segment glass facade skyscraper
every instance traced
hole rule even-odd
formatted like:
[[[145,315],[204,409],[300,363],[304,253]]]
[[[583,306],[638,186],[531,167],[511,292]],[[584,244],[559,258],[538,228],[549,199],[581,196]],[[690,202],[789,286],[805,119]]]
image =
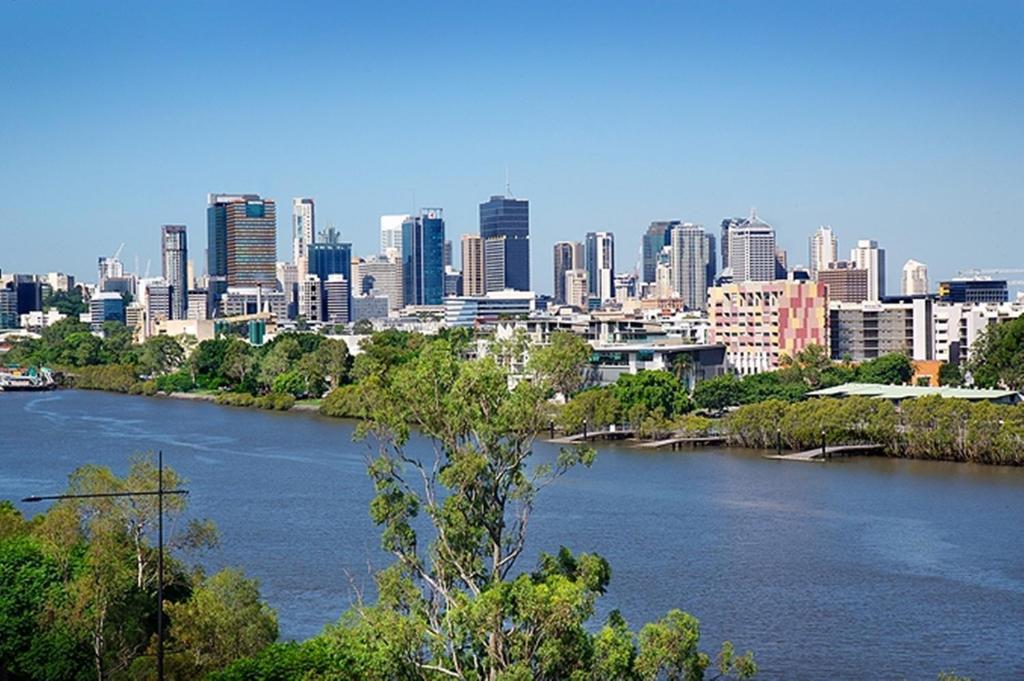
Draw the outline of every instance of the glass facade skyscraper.
[[[658,257],[664,247],[670,245],[671,239],[671,231],[682,223],[679,221],[654,221],[649,226],[643,237],[642,248],[642,282],[651,283],[655,282]]]
[[[209,307],[208,312],[212,317],[220,309],[220,298],[226,291],[228,283],[228,207],[234,203],[260,200],[257,194],[222,194],[210,193],[208,197],[207,220],[207,266]]]
[[[164,279],[171,288],[170,295],[171,318],[176,319],[185,319],[188,308],[188,294],[187,233],[185,225],[163,225],[161,232],[162,275]]]
[[[444,255],[445,227],[442,208],[423,208],[419,216],[407,218],[402,225],[403,296],[406,305],[441,305],[444,297]]]
[[[526,291],[530,290],[529,208],[528,200],[493,195],[488,201],[480,204],[480,235],[485,241],[489,239],[504,239],[501,249],[503,256],[503,277],[502,286],[498,287],[496,282],[488,285],[488,290],[512,289]]]

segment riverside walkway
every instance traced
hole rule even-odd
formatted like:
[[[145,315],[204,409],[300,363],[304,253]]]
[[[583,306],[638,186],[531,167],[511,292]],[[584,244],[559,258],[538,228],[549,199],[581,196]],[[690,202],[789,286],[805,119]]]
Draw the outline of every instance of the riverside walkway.
[[[674,450],[684,446],[703,446],[715,444],[723,444],[727,442],[726,436],[712,435],[705,436],[679,436],[637,444],[638,448],[651,449],[670,448]]]
[[[580,433],[553,438],[548,439],[548,442],[559,444],[572,444],[601,439],[612,440],[618,440],[630,438],[635,435],[635,431],[631,429],[614,429],[616,430],[605,429],[584,434]]]
[[[766,454],[764,458],[789,461],[816,462],[825,462],[834,456],[841,457],[847,457],[859,454],[880,453],[884,450],[884,446],[879,444],[858,444],[854,445],[836,445],[785,454]]]

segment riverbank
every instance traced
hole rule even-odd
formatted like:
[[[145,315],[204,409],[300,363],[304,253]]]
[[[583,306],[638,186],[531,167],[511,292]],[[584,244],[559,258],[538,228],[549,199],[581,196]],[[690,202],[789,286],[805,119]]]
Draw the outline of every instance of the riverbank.
[[[903,400],[899,403],[857,396],[842,398],[816,398],[793,402],[770,400],[744,405],[719,419],[701,419],[700,427],[680,430],[663,430],[649,438],[622,438],[619,433],[614,436],[627,446],[648,449],[656,438],[668,441],[696,437],[723,436],[730,445],[773,452],[779,449],[792,452],[816,449],[822,446],[873,445],[882,455],[893,458],[969,462],[993,465],[1024,466],[1024,405],[1005,405],[934,396]],[[315,412],[328,417],[359,418],[361,403],[353,385],[347,385],[318,400],[297,400],[288,394],[272,393],[256,396],[247,393],[206,391],[192,392],[123,389],[123,383],[111,388],[87,388],[196,401],[211,401],[221,405],[281,411]],[[595,419],[593,437],[602,437],[603,426]],[[569,435],[571,430],[561,428],[562,433]]]

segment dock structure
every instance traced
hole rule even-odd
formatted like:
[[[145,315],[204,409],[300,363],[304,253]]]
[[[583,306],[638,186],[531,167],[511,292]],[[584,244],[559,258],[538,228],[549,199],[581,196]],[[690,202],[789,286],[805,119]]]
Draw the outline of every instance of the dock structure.
[[[675,450],[685,446],[695,447],[696,446],[704,446],[716,444],[725,444],[727,440],[726,436],[717,435],[695,436],[684,436],[671,437],[666,439],[644,442],[638,445],[639,448],[648,449],[654,449],[669,448]]]
[[[631,429],[606,429],[598,431],[569,435],[548,439],[548,442],[556,444],[577,444],[594,440],[619,440],[631,438],[635,435],[635,431]]]
[[[885,448],[882,444],[855,444],[853,445],[836,445],[816,448],[799,452],[795,452],[784,454],[765,454],[765,458],[788,461],[817,462],[823,463],[834,457],[847,457],[859,454],[875,454],[882,453]]]

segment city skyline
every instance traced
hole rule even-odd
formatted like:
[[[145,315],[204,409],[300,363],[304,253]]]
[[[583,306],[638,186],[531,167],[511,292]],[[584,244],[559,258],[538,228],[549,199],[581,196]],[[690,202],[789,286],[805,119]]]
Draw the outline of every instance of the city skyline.
[[[1011,2],[970,9],[951,4],[894,7],[880,4],[825,10],[813,4],[687,7],[641,6],[475,8],[470,13],[451,6],[349,9],[313,4],[299,12],[269,5],[249,14],[221,8],[134,6],[118,11],[69,6],[55,23],[49,9],[30,3],[7,3],[3,19],[20,27],[0,48],[0,78],[10,106],[0,113],[7,151],[0,178],[10,200],[0,203],[4,272],[62,269],[85,279],[97,257],[125,242],[124,261],[159,262],[159,243],[151,234],[163,224],[187,224],[192,257],[201,273],[205,193],[251,191],[286,206],[296,196],[316,199],[319,224],[336,226],[358,255],[375,253],[379,216],[442,205],[451,235],[476,231],[478,203],[502,191],[510,175],[511,195],[531,200],[531,280],[538,291],[551,293],[552,245],[596,230],[616,233],[618,270],[631,271],[646,227],[657,219],[693,222],[712,232],[725,216],[748,214],[753,206],[774,229],[792,264],[803,264],[807,236],[822,223],[834,226],[844,253],[859,239],[876,239],[889,253],[887,280],[898,281],[900,264],[911,258],[927,263],[936,281],[965,268],[1014,267],[1021,237],[1007,217],[1020,193],[1024,142],[1017,113],[1024,98],[1010,38],[1024,10]],[[412,64],[400,52],[380,50],[382,36],[394,41],[443,27],[450,39]],[[671,61],[635,48],[667,37],[687,41],[696,57]],[[969,240],[950,250],[965,229],[986,229],[1007,248],[991,249],[989,240]],[[290,230],[282,215],[277,232],[277,260],[289,260]],[[255,55],[242,38],[267,25],[267,50]],[[744,31],[754,32],[771,48],[734,49]],[[256,82],[274,93],[254,110],[248,96]],[[433,103],[409,118],[404,102],[418,98]],[[285,39],[298,24],[314,34],[299,44]],[[219,21],[231,21],[240,30],[211,39]],[[298,112],[288,103],[301,94],[305,105]],[[501,73],[505,87],[485,85]],[[477,26],[497,27],[484,39]]]

